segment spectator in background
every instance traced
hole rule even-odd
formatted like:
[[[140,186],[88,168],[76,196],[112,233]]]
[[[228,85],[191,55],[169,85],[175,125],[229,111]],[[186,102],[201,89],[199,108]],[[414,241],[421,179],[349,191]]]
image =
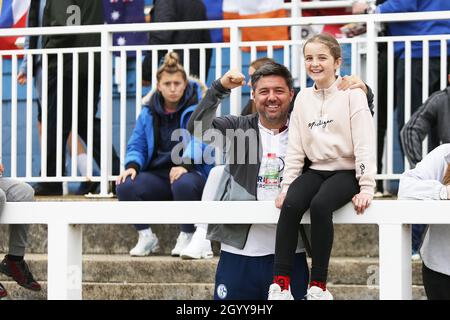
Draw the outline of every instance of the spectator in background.
[[[223,12],[222,8],[223,4],[223,0],[203,0],[204,3],[206,8],[208,21],[209,20],[223,20]],[[210,30],[211,38],[211,42],[215,43],[219,43],[223,42],[223,30],[221,29],[212,29]]]
[[[205,182],[211,167],[206,165],[198,165],[188,166],[175,163],[173,156],[174,149],[178,142],[172,140],[172,134],[179,129],[185,129],[190,116],[203,96],[204,86],[197,81],[188,80],[187,74],[181,65],[177,54],[174,52],[166,54],[163,65],[159,69],[157,73],[157,89],[150,92],[146,98],[145,105],[137,120],[136,126],[128,143],[125,162],[126,170],[120,174],[117,180],[117,194],[119,201],[189,201],[200,200]],[[139,235],[138,243],[130,252],[130,256],[145,256],[159,251],[159,241],[149,225],[135,225]],[[171,251],[172,256],[179,256],[191,241],[195,229],[194,225],[181,225],[181,230],[175,248]],[[205,256],[213,256],[210,248]],[[148,214],[159,214],[151,212]]]
[[[398,197],[399,199],[434,200],[450,200],[450,144],[446,143],[438,147],[425,156],[423,160],[417,164],[415,168],[407,171],[401,176]],[[429,300],[450,300],[450,225],[439,225],[430,225],[425,235],[423,244],[420,249],[420,253],[423,261],[422,268],[422,272],[423,282],[426,294]]]
[[[202,0],[194,0],[190,1],[180,0],[155,0],[150,15],[151,22],[170,22],[193,21],[207,21],[206,9]],[[203,43],[211,43],[211,36],[209,30],[203,29],[201,30],[184,30],[158,31],[150,32],[149,45],[176,44]],[[206,50],[206,58],[205,64],[206,75],[200,75],[200,49],[190,49],[190,54],[188,74],[201,79],[204,76],[207,80],[207,74],[209,69],[211,56],[211,49]],[[143,85],[150,85],[152,74],[152,52],[148,51],[145,57],[142,71]],[[158,50],[158,61],[161,61],[167,51],[165,50]],[[183,65],[183,50],[175,50],[179,55],[181,64]]]
[[[353,4],[353,13],[388,13],[411,12],[426,12],[444,10],[450,10],[450,1],[444,0],[411,0],[405,1],[391,0],[387,0],[377,6],[373,1],[361,1]],[[439,34],[450,34],[450,20],[441,20],[437,21],[431,20],[429,21],[393,22],[388,24],[388,34],[392,36],[426,35]],[[405,96],[405,42],[395,42],[395,95],[396,97],[395,106],[397,113],[397,121],[400,132],[404,126]],[[423,47],[422,42],[411,42],[411,114],[414,114],[423,102],[422,91],[422,63]],[[430,95],[434,92],[440,90],[440,41],[430,41],[429,46],[429,82],[428,91]],[[429,134],[429,150],[433,150],[439,143],[436,131],[433,127]],[[413,225],[412,228],[413,239],[421,239],[426,225]],[[417,250],[419,241],[413,241],[413,257],[418,259]],[[450,45],[447,48],[447,69],[450,73]],[[401,151],[405,154],[405,149]]]
[[[401,131],[401,142],[406,156],[412,168],[414,168],[418,162],[422,161],[422,143],[429,132],[431,128],[437,128],[438,136],[438,141],[442,143],[450,143],[450,85],[446,89],[433,93],[417,111],[412,115],[410,119],[405,125]],[[450,75],[449,73],[448,78],[450,84]]]
[[[387,49],[387,43],[381,41],[377,46],[378,53],[377,58],[378,58],[377,65],[378,74],[377,81],[377,113],[378,111],[377,120],[377,173],[381,175],[383,168],[383,161],[385,136],[387,127]],[[386,190],[384,190],[383,180],[376,180],[377,188],[374,197],[377,198],[385,196],[390,196],[390,193]],[[383,23],[377,36],[388,36],[388,24]],[[376,6],[383,3],[387,0],[376,0]],[[358,6],[355,3],[355,8]],[[353,13],[357,13],[355,10]]]
[[[433,93],[417,111],[412,115],[410,119],[401,130],[400,134],[402,146],[406,156],[412,168],[414,168],[418,162],[422,161],[422,142],[429,133],[431,128],[437,128],[438,141],[442,143],[450,143],[450,87],[445,88],[447,89]],[[419,259],[418,253],[419,251],[426,225],[412,225],[412,237],[413,259]]]
[[[34,278],[24,258],[27,241],[28,225],[18,224],[13,224],[9,226],[9,249],[8,253],[0,264],[0,272],[9,277],[11,277],[21,286],[33,291],[41,291],[41,286]],[[27,184],[10,178],[2,177],[4,170],[4,166],[0,162],[0,214],[3,209],[5,202],[30,202],[34,201],[34,189]],[[0,282],[0,300],[7,298],[7,291]]]
[[[42,123],[42,74],[42,55],[33,55],[33,75],[35,83],[35,87],[38,109],[38,129],[39,137],[41,137]],[[44,9],[46,4],[46,0],[31,0],[27,20],[27,27],[42,27]],[[83,176],[87,176],[87,155],[84,146],[81,142],[80,138],[78,136],[78,144],[77,165],[81,175]],[[42,36],[26,36],[24,49],[42,49]],[[27,81],[27,73],[28,55],[24,55],[17,79],[20,85],[25,85]],[[86,182],[82,182],[77,193],[82,194],[94,192],[98,184],[93,184]],[[70,151],[71,153],[72,139],[70,133],[67,142]]]
[[[450,1],[444,0],[411,0],[405,1],[391,0],[387,0],[377,6],[373,1],[361,1],[354,4],[353,9],[353,13],[389,13],[412,12],[425,12],[445,10],[450,10]],[[426,35],[439,34],[450,34],[450,20],[428,21],[394,22],[388,23],[388,31],[391,36]],[[411,43],[411,111],[412,115],[423,102],[422,93],[422,42],[416,41]],[[404,86],[405,81],[404,77],[405,73],[405,42],[395,42],[395,57],[396,61],[395,66],[395,83],[397,116],[397,120],[400,130],[404,124],[404,103],[405,99]],[[429,46],[429,85],[428,90],[430,94],[440,89],[440,41],[430,41]],[[429,145],[429,150],[434,149],[439,143],[435,135],[432,133]],[[450,71],[450,45],[447,48],[447,67]]]
[[[43,26],[64,26],[79,22],[82,25],[104,24],[102,0],[83,1],[69,0],[47,0],[44,12]],[[57,124],[58,105],[57,80],[57,56],[52,54],[49,57],[48,82],[48,127],[47,136],[48,140],[47,149],[47,175],[51,177],[56,176]],[[84,142],[87,142],[88,104],[86,92],[88,92],[88,58],[87,53],[79,53],[78,83],[78,133]],[[63,54],[63,92],[62,96],[63,106],[63,125],[62,150],[65,150],[66,142],[72,126],[72,73],[72,54]],[[43,36],[43,48],[95,47],[100,45],[100,34],[68,34],[63,36],[57,35]],[[93,131],[93,152],[96,163],[100,164],[100,141],[101,137],[100,126],[100,119],[94,116],[97,114],[100,86],[100,54],[95,52],[94,57],[93,103],[94,109],[93,114],[94,120]],[[34,186],[36,195],[62,195],[62,183],[52,182],[50,183],[39,183]],[[118,174],[120,165],[116,152],[113,147],[112,174]],[[65,152],[63,152],[61,165],[65,165]],[[73,11],[74,7],[78,9]]]

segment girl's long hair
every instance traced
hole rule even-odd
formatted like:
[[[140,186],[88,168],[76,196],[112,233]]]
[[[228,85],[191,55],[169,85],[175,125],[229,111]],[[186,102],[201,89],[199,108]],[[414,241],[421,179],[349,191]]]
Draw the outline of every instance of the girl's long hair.
[[[446,185],[450,185],[450,163],[447,167],[447,169],[444,176],[443,180],[443,184]]]

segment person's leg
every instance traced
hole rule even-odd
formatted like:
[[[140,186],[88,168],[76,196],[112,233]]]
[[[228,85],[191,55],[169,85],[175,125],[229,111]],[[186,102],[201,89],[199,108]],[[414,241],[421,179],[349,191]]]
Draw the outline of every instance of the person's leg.
[[[324,179],[314,170],[310,169],[305,173],[300,176],[291,184],[289,188],[281,210],[277,227],[276,238],[274,266],[274,272],[275,280],[282,277],[280,282],[276,281],[284,291],[288,288],[294,262],[295,252],[297,246],[299,229],[299,224],[304,214],[310,206],[311,201],[319,189]]]
[[[205,177],[201,175],[196,172],[188,172],[184,174],[177,180],[171,186],[173,198],[174,201],[197,201],[201,200],[202,196],[203,189],[206,182]],[[182,224],[180,227],[182,232],[191,233],[195,232],[195,226],[191,224]]]
[[[9,249],[8,253],[0,264],[0,272],[13,278],[19,285],[31,290],[36,291],[42,290],[40,284],[35,280],[24,259],[26,244],[27,246],[27,239],[28,225],[23,225],[13,224],[9,226]],[[27,184],[14,179],[6,178],[0,178],[0,188],[2,191],[2,198],[8,202],[30,202],[34,201],[34,191],[32,187]]]
[[[422,264],[422,272],[423,282],[425,290],[428,300],[450,300],[450,276],[440,273],[434,271],[430,269],[424,264]]]
[[[311,235],[312,257],[311,282],[315,281],[326,284],[329,263],[333,242],[334,233],[333,222],[333,212],[348,203],[355,194],[359,193],[359,187],[353,170],[346,170],[333,173],[332,172],[324,174],[327,178],[323,183],[311,202],[310,212],[311,220]]]
[[[261,285],[261,263],[264,264],[264,257],[251,257],[234,254],[222,251],[219,260],[216,271],[215,281],[214,300],[258,300],[267,298],[267,291],[265,295],[261,296],[259,288]]]

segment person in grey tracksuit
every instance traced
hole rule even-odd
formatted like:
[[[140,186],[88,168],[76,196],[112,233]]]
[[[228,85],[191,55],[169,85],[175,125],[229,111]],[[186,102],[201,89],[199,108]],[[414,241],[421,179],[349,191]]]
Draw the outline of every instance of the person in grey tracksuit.
[[[41,286],[34,279],[24,259],[26,245],[27,241],[28,225],[22,224],[13,224],[9,226],[9,244],[8,253],[0,264],[0,272],[11,277],[20,285],[28,289],[35,291],[41,291]],[[1,215],[6,202],[29,202],[34,201],[34,191],[31,186],[18,180],[1,176],[5,168],[0,163],[0,215]],[[0,299],[4,298],[8,295],[5,289],[0,283]]]
[[[429,132],[430,128],[436,127],[438,132],[438,138],[441,143],[450,143],[450,86],[445,89],[437,92],[436,92],[430,96],[420,108],[412,115],[410,119],[405,125],[400,133],[402,146],[406,156],[412,168],[413,167],[422,160],[422,143]]]
[[[402,176],[400,180],[398,199],[405,199],[430,200],[450,200],[450,142],[439,146],[432,151],[413,169],[406,171]],[[422,270],[423,281],[427,297],[431,300],[438,299],[450,299],[450,225],[438,224],[428,226],[422,246],[419,250],[423,261]]]

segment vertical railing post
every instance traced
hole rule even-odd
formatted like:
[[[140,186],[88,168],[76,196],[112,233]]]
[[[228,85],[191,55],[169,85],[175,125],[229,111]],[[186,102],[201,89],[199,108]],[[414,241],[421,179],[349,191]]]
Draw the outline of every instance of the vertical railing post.
[[[81,225],[70,225],[64,222],[55,222],[48,225],[48,295],[48,300],[82,300],[82,232]]]
[[[242,64],[240,43],[241,41],[241,30],[238,26],[234,26],[230,28],[230,69],[234,69],[237,70],[242,71]],[[230,100],[230,114],[235,115],[240,114],[241,102],[241,86],[231,91]]]
[[[379,224],[379,252],[380,300],[412,300],[412,275],[411,252],[411,226],[398,224]]]
[[[299,87],[300,85],[300,72],[301,64],[300,45],[294,44],[291,48],[291,54],[292,58],[291,61],[292,65],[290,70],[291,70],[294,81],[294,86]],[[302,12],[300,4],[300,0],[293,0],[292,3],[291,13],[291,17],[300,19]],[[291,41],[297,41],[301,40],[301,25],[291,26]]]
[[[373,92],[377,92],[377,85],[378,83],[377,78],[378,74],[377,69],[377,44],[376,40],[377,36],[377,30],[376,25],[374,20],[369,18],[367,22],[367,50],[366,73],[366,83],[372,88]],[[377,137],[378,123],[378,114],[377,97],[376,93],[374,96],[374,114],[373,119],[374,123],[375,133],[374,137]],[[375,150],[379,150],[377,146],[378,139],[375,138],[373,142],[375,146]]]
[[[113,69],[112,60],[113,59],[111,50],[113,34],[104,30],[101,33],[101,167],[100,169],[101,173],[100,196],[108,196],[108,186],[109,176],[111,172],[112,133],[112,67]]]

